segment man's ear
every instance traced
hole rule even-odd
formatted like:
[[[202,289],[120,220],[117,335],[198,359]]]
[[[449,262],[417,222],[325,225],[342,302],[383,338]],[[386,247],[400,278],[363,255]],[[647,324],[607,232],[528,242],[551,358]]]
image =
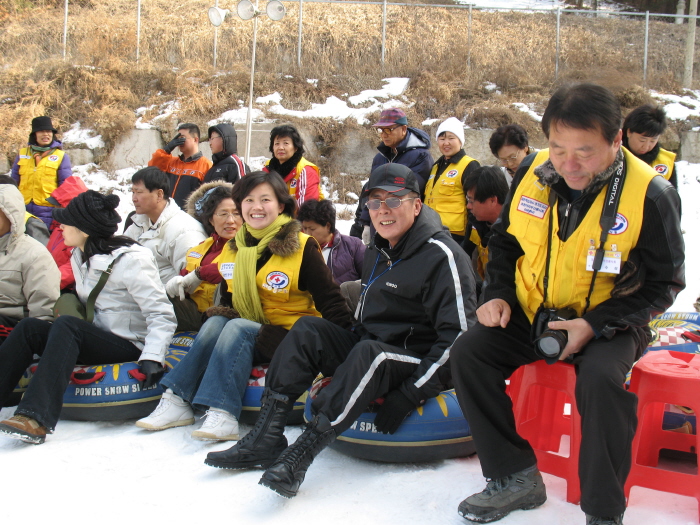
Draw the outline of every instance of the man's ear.
[[[420,198],[419,197],[414,200],[414,216],[418,216],[422,208],[423,203],[422,202]]]

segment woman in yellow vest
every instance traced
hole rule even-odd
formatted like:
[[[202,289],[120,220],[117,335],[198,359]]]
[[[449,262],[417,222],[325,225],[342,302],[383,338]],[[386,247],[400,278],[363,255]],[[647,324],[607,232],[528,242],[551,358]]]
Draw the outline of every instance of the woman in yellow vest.
[[[181,308],[186,308],[192,319],[191,325],[200,328],[206,318],[205,311],[214,305],[215,290],[222,280],[217,264],[219,256],[226,242],[234,237],[242,224],[242,218],[232,198],[233,184],[220,180],[202,185],[187,198],[185,209],[191,216],[200,221],[209,236],[203,243],[190,249],[186,255],[186,266],[179,275],[172,278],[166,285],[166,291],[171,298],[180,297]]]
[[[436,211],[440,216],[444,225],[449,229],[454,240],[461,244],[466,233],[467,215],[467,206],[466,191],[464,183],[468,174],[480,166],[479,162],[468,156],[463,149],[464,139],[464,127],[461,121],[454,117],[450,117],[438,127],[436,134],[439,149],[443,155],[434,163],[424,190],[424,203]]]
[[[23,196],[27,211],[44,221],[45,225],[50,229],[53,221],[52,212],[54,205],[47,201],[53,191],[72,175],[71,163],[69,158],[62,149],[62,143],[56,139],[57,129],[54,128],[50,117],[42,116],[32,119],[32,130],[29,136],[28,146],[21,149],[14,162],[12,169],[11,176],[18,183],[19,189]]]
[[[298,207],[308,200],[314,199],[319,200],[325,199],[320,183],[320,173],[318,167],[304,158],[304,143],[298,131],[291,125],[281,125],[272,129],[270,136],[270,151],[273,157],[264,166],[264,171],[276,171],[283,179],[287,186],[289,194],[295,197]]]
[[[207,409],[207,417],[201,428],[192,433],[195,438],[213,440],[238,440],[238,421],[242,408],[242,400],[253,365],[269,362],[279,343],[298,319],[303,316],[322,316],[342,326],[350,326],[351,315],[314,239],[301,232],[301,225],[293,217],[297,202],[288,192],[282,179],[276,173],[260,171],[244,176],[234,187],[233,196],[245,222],[234,238],[228,242],[219,258],[219,269],[232,295],[232,308],[216,307],[207,312],[212,316],[203,326],[188,353],[160,384],[166,390],[159,405],[151,415],[137,422],[137,426],[151,430],[160,430],[194,423],[193,408]]]
[[[667,180],[677,189],[677,179],[675,165],[676,154],[660,147],[659,142],[660,135],[665,131],[667,124],[665,111],[659,107],[651,104],[647,104],[636,108],[626,116],[623,126],[623,144],[630,152],[650,166]]]

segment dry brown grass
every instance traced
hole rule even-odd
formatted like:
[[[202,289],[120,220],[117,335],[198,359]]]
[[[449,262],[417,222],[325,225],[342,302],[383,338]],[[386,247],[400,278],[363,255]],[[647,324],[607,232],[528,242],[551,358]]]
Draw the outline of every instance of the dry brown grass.
[[[381,66],[381,5],[304,4],[302,68],[297,67],[298,2],[286,2],[288,14],[280,23],[261,18],[258,36],[256,96],[279,90],[290,109],[306,109],[330,96],[381,88],[384,76],[404,76],[412,78],[406,95],[416,103],[407,111],[411,122],[457,115],[473,127],[493,127],[510,122],[522,123],[535,137],[540,133],[535,122],[511,106],[514,101],[527,101],[541,112],[555,85],[568,80],[593,80],[612,88],[626,108],[648,101],[648,93],[642,89],[643,27],[642,21],[562,15],[561,61],[558,82],[554,81],[555,17],[553,13],[538,14],[473,12],[471,46],[467,34],[467,9],[388,6],[386,64]],[[175,99],[180,101],[179,119],[204,124],[247,98],[252,24],[232,16],[218,31],[218,72],[212,68],[213,31],[205,15],[212,0],[185,0],[177,5],[161,0],[142,3],[141,60],[136,64],[136,4],[114,0],[70,2],[68,61],[62,61],[62,3],[58,0],[0,0],[0,120],[0,154],[11,157],[26,140],[31,117],[48,113],[63,130],[76,120],[101,132],[108,146],[134,122],[134,109]],[[656,21],[651,23],[648,87],[677,93],[682,72],[685,27]],[[330,161],[338,137],[355,122],[338,123],[332,120],[304,121],[304,128],[312,128],[324,158],[318,159],[324,174],[338,178],[340,169]],[[500,95],[485,90],[486,81],[498,84]],[[319,79],[318,88],[306,82],[307,77]]]

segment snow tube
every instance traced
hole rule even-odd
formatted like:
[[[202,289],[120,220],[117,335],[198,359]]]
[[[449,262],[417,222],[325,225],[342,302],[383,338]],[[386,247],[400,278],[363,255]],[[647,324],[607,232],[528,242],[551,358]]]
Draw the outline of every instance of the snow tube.
[[[162,392],[158,384],[146,390],[142,388],[144,377],[140,372],[137,362],[122,363],[91,366],[76,366],[71,376],[71,380],[65,392],[61,419],[85,421],[104,421],[143,418],[154,410],[160,400]],[[174,335],[165,358],[166,372],[174,367],[187,352],[194,340],[197,332],[179,332]],[[14,392],[17,402],[27,387],[38,365],[34,364],[25,373]]]
[[[465,419],[459,406],[454,389],[442,392],[438,396],[427,401],[424,406],[416,408],[403,422],[395,434],[391,435],[378,432],[374,426],[375,413],[370,411],[364,412],[350,428],[337,437],[331,447],[350,456],[373,461],[396,463],[409,463],[428,462],[472,455],[476,452],[469,425]],[[307,421],[312,420],[311,403],[321,389],[330,382],[330,378],[325,378],[313,385],[306,402],[304,416]]]
[[[265,376],[269,365],[260,365],[253,368],[243,397],[242,404],[241,422],[248,424],[253,424],[256,420],[261,407],[261,399],[265,386]],[[287,422],[290,425],[301,425],[304,421],[304,405],[308,394],[306,391],[295,403],[292,411],[289,415]]]

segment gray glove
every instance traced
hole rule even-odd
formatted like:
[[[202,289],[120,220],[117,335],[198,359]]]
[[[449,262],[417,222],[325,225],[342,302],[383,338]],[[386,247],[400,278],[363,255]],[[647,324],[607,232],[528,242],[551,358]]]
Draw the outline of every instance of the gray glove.
[[[363,227],[362,237],[362,241],[367,247],[370,243],[371,237],[371,232],[370,227],[371,226],[367,225]]]

